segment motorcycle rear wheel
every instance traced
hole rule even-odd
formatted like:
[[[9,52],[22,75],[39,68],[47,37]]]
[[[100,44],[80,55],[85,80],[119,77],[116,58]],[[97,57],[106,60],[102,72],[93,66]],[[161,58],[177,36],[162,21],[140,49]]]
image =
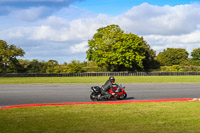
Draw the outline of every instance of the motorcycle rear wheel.
[[[93,93],[90,94],[90,99],[93,101],[98,101],[98,100],[97,96]]]
[[[127,96],[128,95],[124,93],[124,94],[117,97],[118,100],[122,100],[126,98]]]

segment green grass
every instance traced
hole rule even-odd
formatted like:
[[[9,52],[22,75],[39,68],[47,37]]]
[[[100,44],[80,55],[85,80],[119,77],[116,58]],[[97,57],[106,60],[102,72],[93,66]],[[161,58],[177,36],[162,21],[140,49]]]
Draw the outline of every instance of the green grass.
[[[40,133],[103,133],[101,132],[108,133],[160,133],[199,133],[200,129],[200,103],[197,101],[189,102],[174,102],[152,103],[140,103],[118,104],[111,104],[113,105],[105,104],[90,105],[62,106],[31,107],[29,108],[16,108],[5,110],[0,110],[0,133],[34,133],[32,132]]]
[[[23,77],[25,78],[19,77],[0,77],[0,84],[26,84],[45,83],[103,83],[109,78],[107,77]],[[116,82],[119,83],[200,83],[200,76],[116,76]]]

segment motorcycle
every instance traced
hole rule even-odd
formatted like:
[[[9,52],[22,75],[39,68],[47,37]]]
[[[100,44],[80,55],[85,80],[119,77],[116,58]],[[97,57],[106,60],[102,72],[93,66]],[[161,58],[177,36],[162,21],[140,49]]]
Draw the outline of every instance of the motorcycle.
[[[90,99],[93,101],[99,101],[105,99],[105,100],[109,100],[117,98],[118,100],[122,100],[126,98],[127,97],[127,93],[125,91],[125,86],[123,87],[120,83],[119,88],[113,87],[113,88],[115,91],[114,95],[113,95],[110,97],[108,97],[108,94],[104,93],[102,93],[103,91],[101,87],[97,86],[92,86],[91,89]],[[110,93],[111,95],[112,91],[111,88],[110,90],[109,88],[108,93]],[[118,90],[116,93],[117,88]]]

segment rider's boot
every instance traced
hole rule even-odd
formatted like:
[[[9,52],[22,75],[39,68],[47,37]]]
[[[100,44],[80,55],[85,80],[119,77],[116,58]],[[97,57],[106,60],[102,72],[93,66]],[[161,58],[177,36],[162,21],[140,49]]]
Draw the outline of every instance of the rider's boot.
[[[118,87],[116,91],[115,92],[115,93],[119,93],[120,92],[120,88]]]
[[[100,100],[102,99],[101,94],[98,95],[98,96],[99,101]]]
[[[112,95],[108,92],[105,92],[105,98],[110,99]]]
[[[101,93],[102,95],[105,94],[105,91],[103,87],[101,87]]]

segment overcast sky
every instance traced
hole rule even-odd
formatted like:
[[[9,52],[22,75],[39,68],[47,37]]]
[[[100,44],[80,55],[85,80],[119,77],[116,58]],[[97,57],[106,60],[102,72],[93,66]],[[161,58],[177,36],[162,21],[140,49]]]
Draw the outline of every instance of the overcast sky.
[[[164,49],[169,48],[185,48],[189,53],[195,48],[200,47],[200,0],[140,0],[0,0],[0,39],[5,41],[9,44],[13,44],[23,49],[26,53],[23,59],[27,59],[30,60],[35,59],[47,61],[51,59],[57,60],[59,63],[68,62],[75,60],[83,61],[86,60],[86,53],[88,42],[96,32],[98,28],[113,24],[119,25],[121,29],[128,33],[132,33],[143,37],[151,47],[153,49],[158,53]]]

